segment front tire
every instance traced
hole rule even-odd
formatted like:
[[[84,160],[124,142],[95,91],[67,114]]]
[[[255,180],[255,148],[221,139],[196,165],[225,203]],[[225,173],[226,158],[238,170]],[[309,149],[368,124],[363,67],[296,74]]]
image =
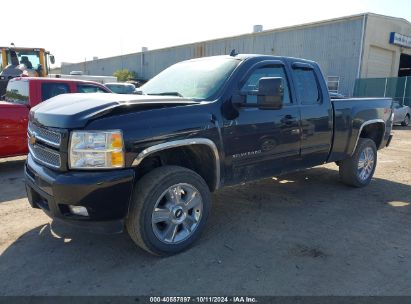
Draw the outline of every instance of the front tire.
[[[369,184],[373,176],[376,167],[377,161],[377,151],[375,143],[373,140],[366,138],[360,138],[357,145],[356,149],[354,153],[351,157],[340,162],[339,171],[340,177],[343,183],[355,187],[363,187]]]
[[[137,245],[149,252],[156,255],[173,255],[186,249],[198,239],[205,226],[211,207],[211,195],[208,187],[203,178],[193,171],[182,167],[174,166],[163,166],[155,169],[144,176],[136,183],[129,214],[126,220],[126,227],[130,236]]]
[[[410,122],[410,116],[411,115],[407,114],[404,119],[404,121],[400,124],[403,126],[408,126]]]

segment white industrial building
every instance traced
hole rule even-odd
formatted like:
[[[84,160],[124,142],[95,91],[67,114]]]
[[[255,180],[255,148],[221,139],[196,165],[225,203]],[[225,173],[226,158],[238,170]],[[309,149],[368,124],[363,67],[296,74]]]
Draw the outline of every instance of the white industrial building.
[[[299,57],[317,61],[320,65],[329,83],[329,89],[349,96],[353,94],[356,78],[369,78],[411,76],[411,23],[404,19],[368,13],[346,17],[281,28],[269,30],[262,30],[258,26],[254,27],[255,32],[237,36],[199,42],[155,50],[143,50],[142,52],[72,64],[62,65],[62,73],[66,74],[74,70],[82,70],[85,74],[98,75],[112,75],[117,69],[126,68],[136,72],[139,78],[149,79],[165,68],[176,62],[187,59],[205,56],[228,54],[233,48],[239,53],[252,53]]]

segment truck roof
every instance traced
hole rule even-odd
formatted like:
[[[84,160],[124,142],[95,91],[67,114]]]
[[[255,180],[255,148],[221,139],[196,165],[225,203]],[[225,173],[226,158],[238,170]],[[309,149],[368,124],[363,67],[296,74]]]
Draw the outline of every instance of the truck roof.
[[[315,63],[315,61],[310,60],[301,58],[286,56],[277,56],[271,55],[253,54],[239,54],[234,57],[236,58],[238,57],[242,59],[247,59],[254,58],[258,57],[262,59],[281,59],[289,61],[298,61],[310,63]]]
[[[86,80],[71,79],[65,78],[56,78],[38,77],[17,77],[9,80],[12,81],[17,81],[36,82],[45,82],[54,83],[58,82],[71,83],[79,83],[92,84],[96,84],[104,86],[100,83],[92,81]]]
[[[208,58],[227,58],[243,60],[253,59],[270,60],[278,60],[289,61],[293,62],[296,61],[303,62],[311,64],[316,64],[316,62],[314,61],[300,58],[284,56],[265,55],[261,54],[236,54],[235,56],[225,55],[210,56],[191,59],[185,60],[188,61],[205,60]]]
[[[41,50],[45,51],[45,49],[44,48],[40,48],[26,47],[20,47],[4,46],[0,46],[0,49],[4,49],[8,50],[11,49],[19,51],[20,50],[32,50],[30,51],[37,50]]]

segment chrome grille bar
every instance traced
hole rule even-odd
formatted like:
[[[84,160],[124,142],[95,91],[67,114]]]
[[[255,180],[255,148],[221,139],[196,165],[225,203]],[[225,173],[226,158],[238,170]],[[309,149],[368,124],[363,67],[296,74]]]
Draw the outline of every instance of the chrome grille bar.
[[[29,122],[28,131],[29,135],[35,135],[36,139],[56,148],[60,147],[61,141],[61,134],[58,132],[53,131],[36,125],[31,122]]]
[[[38,144],[32,145],[29,142],[29,145],[28,145],[30,153],[35,160],[43,164],[48,167],[59,169],[60,169],[61,165],[61,159],[60,154],[56,151],[47,148]]]

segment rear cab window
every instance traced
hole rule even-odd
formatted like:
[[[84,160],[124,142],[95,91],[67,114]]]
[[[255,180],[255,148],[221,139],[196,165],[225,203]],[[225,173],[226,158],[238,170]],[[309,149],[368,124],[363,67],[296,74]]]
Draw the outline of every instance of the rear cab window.
[[[294,76],[296,84],[296,92],[300,101],[302,105],[313,105],[321,103],[321,96],[319,88],[317,79],[315,73],[313,69],[308,69],[294,68]]]
[[[5,98],[6,101],[26,105],[30,104],[29,103],[29,83],[30,82],[26,81],[16,80],[18,81],[9,81],[6,91]]]

